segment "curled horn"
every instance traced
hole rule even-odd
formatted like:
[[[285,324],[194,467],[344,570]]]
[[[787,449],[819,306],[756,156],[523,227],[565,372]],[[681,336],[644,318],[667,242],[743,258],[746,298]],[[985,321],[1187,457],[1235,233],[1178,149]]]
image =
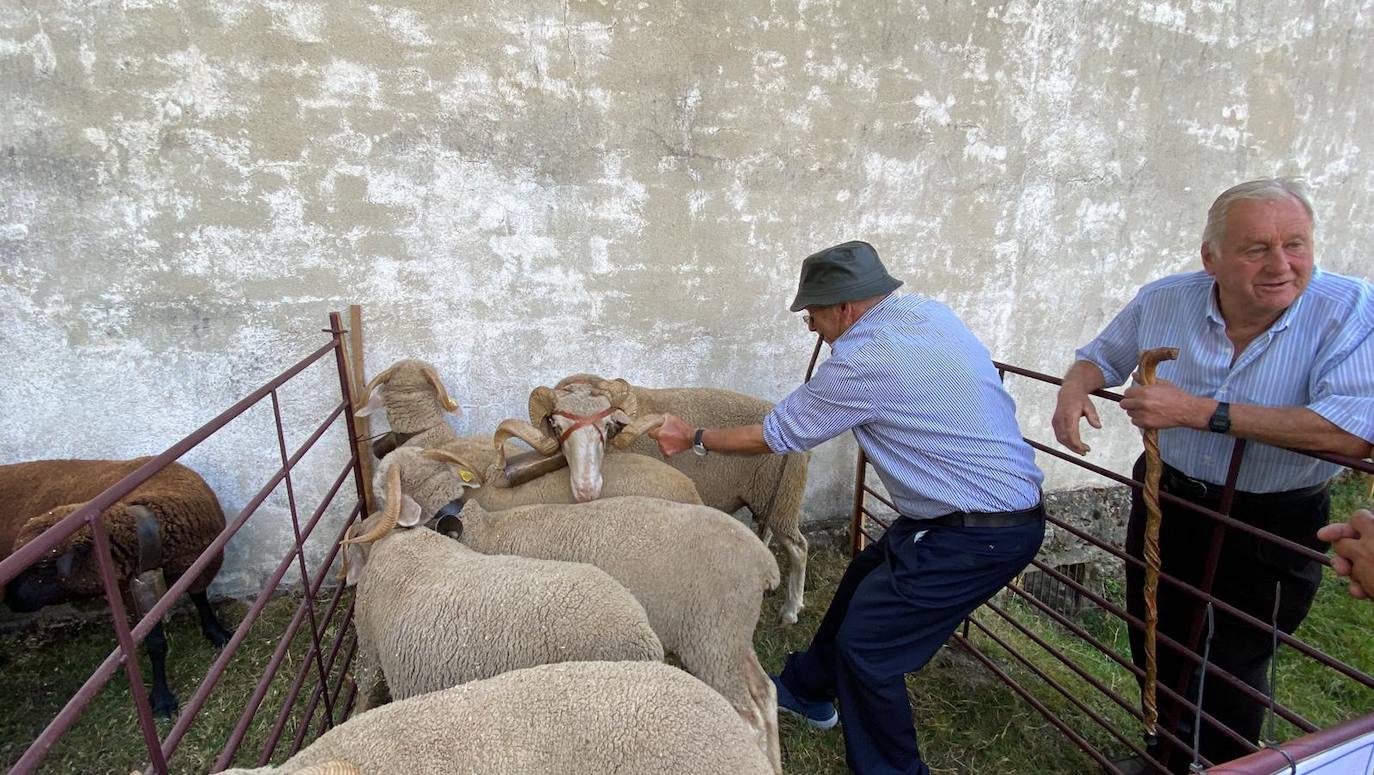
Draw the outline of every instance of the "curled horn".
[[[629,384],[622,379],[602,380],[593,383],[593,391],[607,395],[611,405],[619,408],[632,418],[636,416],[638,412],[637,400],[634,395]]]
[[[356,522],[355,524],[349,525],[345,532],[343,540],[340,543],[341,563],[338,578],[341,581],[346,581],[349,564],[349,554],[348,545],[352,542],[353,534],[357,526]]]
[[[455,464],[468,470],[478,477],[479,484],[485,484],[484,472],[447,450],[440,448],[431,448],[423,451],[420,456],[427,459],[450,464]]]
[[[651,414],[636,418],[611,439],[611,443],[619,449],[623,449],[641,435],[662,425],[664,421],[664,416],[660,414]]]
[[[522,440],[544,455],[551,455],[559,451],[560,445],[557,439],[531,424],[524,421],[512,418],[502,421],[493,436],[495,449],[498,453],[501,467],[505,466],[506,461],[504,444],[506,440],[513,437]]]
[[[363,775],[362,769],[353,763],[340,760],[328,760],[300,769],[294,770],[294,775]]]
[[[577,373],[564,378],[555,385],[555,390],[563,389],[573,384],[585,384],[594,385],[605,380],[601,377],[593,374],[585,373]]]
[[[371,543],[387,535],[396,525],[399,519],[401,506],[401,490],[400,467],[394,465],[388,470],[385,492],[386,506],[382,514],[381,522],[364,535],[346,539],[345,543],[349,544],[360,543]]]
[[[445,410],[452,413],[459,407],[449,396],[444,385],[433,367],[427,365],[422,367],[422,373],[431,384],[435,390],[441,403]]]
[[[528,399],[529,422],[537,427],[543,427],[555,408],[557,394],[554,389],[544,386],[540,386],[532,390]]]
[[[357,400],[357,408],[361,408],[367,404],[372,392],[378,386],[385,383],[391,379],[397,367],[393,365],[374,376],[364,387],[361,395]]]

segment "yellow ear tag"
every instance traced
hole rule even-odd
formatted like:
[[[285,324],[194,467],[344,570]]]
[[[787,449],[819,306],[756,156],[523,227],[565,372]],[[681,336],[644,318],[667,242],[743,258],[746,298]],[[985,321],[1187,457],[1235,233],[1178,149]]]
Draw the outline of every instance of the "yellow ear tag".
[[[462,481],[462,486],[472,488],[476,488],[480,486],[475,480],[475,474],[467,469],[459,468],[459,475]]]

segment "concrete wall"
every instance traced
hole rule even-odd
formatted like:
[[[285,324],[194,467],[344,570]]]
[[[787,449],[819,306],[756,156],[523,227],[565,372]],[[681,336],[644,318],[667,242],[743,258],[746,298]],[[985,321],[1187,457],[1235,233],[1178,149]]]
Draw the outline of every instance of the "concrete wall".
[[[777,399],[799,382],[813,341],[787,309],[801,256],[851,237],[872,241],[908,288],[948,301],[1001,359],[1054,373],[1149,278],[1195,267],[1203,210],[1225,185],[1269,174],[1306,174],[1316,190],[1323,266],[1369,276],[1371,181],[1374,17],[1363,0],[947,3],[904,0],[788,4],[745,0],[681,2],[243,2],[41,2],[0,4],[0,344],[13,364],[1,387],[0,460],[158,452],[321,342],[326,311],[365,304],[371,372],[406,354],[433,360],[466,412],[455,427],[476,433],[522,411],[528,388],[585,369],[653,385],[714,384]],[[270,409],[265,406],[186,460],[204,472],[235,512],[277,461]],[[288,527],[279,495],[233,547],[221,590],[252,590]],[[853,444],[846,439],[823,446],[813,462],[808,514],[833,517],[847,506]],[[325,368],[281,396],[293,446],[336,395]],[[298,498],[308,511],[343,457],[337,432],[298,477]],[[1093,461],[1122,467],[1139,442],[1117,417],[1094,440]],[[1024,427],[1045,438],[1053,391],[1016,384]],[[1052,488],[1088,482],[1047,460]]]

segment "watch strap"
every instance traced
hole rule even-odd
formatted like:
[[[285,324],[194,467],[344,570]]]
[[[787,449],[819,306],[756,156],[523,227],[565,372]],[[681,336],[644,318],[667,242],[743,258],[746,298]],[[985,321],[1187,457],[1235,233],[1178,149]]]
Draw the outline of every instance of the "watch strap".
[[[1221,401],[1209,420],[1208,427],[1210,432],[1223,434],[1228,433],[1231,427],[1231,422],[1229,414],[1230,404],[1224,401]]]
[[[707,451],[704,445],[703,437],[705,428],[697,428],[694,434],[693,445],[694,451],[699,455],[705,455]]]

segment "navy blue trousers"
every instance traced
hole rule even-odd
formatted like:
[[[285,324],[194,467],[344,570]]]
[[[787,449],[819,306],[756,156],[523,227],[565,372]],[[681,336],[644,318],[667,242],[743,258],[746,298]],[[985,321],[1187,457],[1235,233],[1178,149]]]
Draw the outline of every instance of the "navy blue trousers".
[[[927,663],[967,615],[1009,582],[1033,559],[1044,537],[1044,521],[999,528],[933,527],[927,529],[914,519],[898,518],[883,537],[853,558],[807,651],[789,655],[781,680],[793,694],[809,700],[838,699],[849,769],[860,775],[928,775],[929,769],[921,759],[904,678]]]

